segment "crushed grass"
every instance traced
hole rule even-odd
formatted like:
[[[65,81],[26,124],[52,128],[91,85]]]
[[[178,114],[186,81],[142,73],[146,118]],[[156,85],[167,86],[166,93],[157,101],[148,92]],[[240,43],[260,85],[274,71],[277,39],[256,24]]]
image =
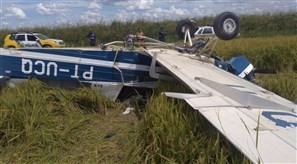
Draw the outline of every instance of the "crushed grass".
[[[114,162],[121,161],[126,155],[127,143],[132,139],[128,137],[136,133],[138,121],[136,117],[132,115],[124,116],[120,113],[126,108],[123,104],[113,102],[90,89],[85,88],[73,91],[47,87],[37,80],[31,80],[26,84],[17,85],[14,89],[6,87],[1,90],[0,95],[0,163],[47,163],[51,162],[58,163],[73,163],[88,162],[92,163],[105,162]]]
[[[175,88],[175,91],[187,91],[184,87],[178,84],[171,84],[162,82],[160,86],[149,99],[144,109],[136,107],[138,112],[142,117],[139,122],[136,112],[128,115],[121,115],[125,108],[125,103],[113,102],[102,96],[97,92],[87,88],[71,91],[49,87],[34,79],[25,84],[18,85],[14,88],[5,87],[1,89],[0,106],[1,119],[0,126],[0,162],[7,163],[109,163],[165,163],[169,162],[186,163],[211,163],[218,162],[222,163],[247,162],[247,160],[196,111],[182,101],[168,98],[160,94],[164,90]]]

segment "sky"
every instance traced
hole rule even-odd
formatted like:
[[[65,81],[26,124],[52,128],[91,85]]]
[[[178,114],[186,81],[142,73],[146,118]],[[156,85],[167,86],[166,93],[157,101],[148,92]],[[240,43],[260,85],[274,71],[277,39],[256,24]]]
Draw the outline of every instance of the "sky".
[[[225,11],[231,11],[237,14],[250,14],[282,12],[297,12],[297,0],[0,0],[0,29],[44,26],[53,27],[63,25],[71,25],[95,23],[109,23],[113,21],[133,21],[138,19],[142,19],[156,21],[161,21],[167,19],[177,19],[198,17],[205,16],[212,16]]]

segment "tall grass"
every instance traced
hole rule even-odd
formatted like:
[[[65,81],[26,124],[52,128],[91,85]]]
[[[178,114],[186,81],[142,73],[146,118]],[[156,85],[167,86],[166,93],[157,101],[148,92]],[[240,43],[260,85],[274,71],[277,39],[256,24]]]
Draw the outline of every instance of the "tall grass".
[[[251,14],[253,15],[242,15],[240,16],[241,26],[241,32],[244,36],[253,37],[265,36],[286,35],[296,35],[297,29],[297,13],[295,12],[289,12],[287,13],[266,13],[259,15]]]
[[[291,72],[282,72],[275,75],[258,75],[256,76],[257,82],[260,86],[262,86],[275,93],[292,101],[296,103],[297,103],[297,73]]]
[[[297,67],[297,49],[296,45],[297,41],[297,36],[274,36],[272,37],[244,38],[239,38],[229,41],[220,41],[217,45],[216,50],[220,56],[226,59],[230,59],[232,56],[245,55],[256,68],[261,69],[263,68],[268,69],[275,69],[277,72],[277,74],[265,75],[256,75],[256,82],[260,85],[292,101],[297,102],[296,94],[297,92],[297,79],[296,75]]]
[[[0,163],[30,163],[34,162],[41,163],[66,163],[77,163],[86,162],[95,163],[107,161],[115,161],[119,160],[125,156],[125,143],[129,141],[125,134],[133,134],[134,123],[138,119],[131,117],[124,118],[120,113],[124,106],[121,104],[115,103],[104,97],[99,95],[98,92],[86,88],[74,91],[68,91],[60,89],[52,89],[35,80],[30,80],[28,84],[19,85],[14,88],[3,88],[0,93]]]
[[[179,84],[169,83],[162,83],[158,90],[155,93],[149,100],[145,109],[146,111],[140,125],[139,133],[133,149],[131,151],[130,161],[134,161],[136,159],[145,163],[237,163],[248,162],[248,160],[244,159],[243,155],[237,152],[232,145],[230,145],[204,117],[194,110],[183,101],[166,97],[165,95],[161,95],[161,91],[167,90],[180,92],[184,92],[187,90]]]
[[[233,56],[240,55],[246,55],[253,65],[257,68],[273,68],[280,72],[285,71],[292,72],[297,62],[297,49],[296,45],[297,41],[297,36],[274,36],[272,37],[245,38],[239,38],[229,41],[220,41],[217,46],[216,49],[219,55],[227,59],[231,58]]]

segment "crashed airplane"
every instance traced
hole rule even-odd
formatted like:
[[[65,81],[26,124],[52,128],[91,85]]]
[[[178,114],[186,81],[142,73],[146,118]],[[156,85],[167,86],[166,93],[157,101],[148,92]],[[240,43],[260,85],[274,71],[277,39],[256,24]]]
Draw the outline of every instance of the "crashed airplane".
[[[0,84],[13,84],[25,81],[29,78],[35,78],[54,86],[71,87],[87,86],[101,90],[103,94],[115,100],[124,88],[155,88],[159,79],[166,80],[177,79],[190,89],[193,93],[181,93],[163,92],[166,96],[185,100],[193,109],[197,110],[249,159],[254,163],[297,163],[296,154],[297,148],[296,133],[297,123],[296,104],[252,83],[254,67],[244,56],[236,57],[228,61],[224,61],[215,55],[213,49],[218,39],[229,40],[237,36],[239,32],[239,19],[234,13],[224,12],[216,17],[214,24],[214,29],[216,36],[206,41],[198,41],[193,44],[191,38],[196,28],[190,20],[181,20],[177,26],[178,37],[184,38],[184,42],[190,43],[186,46],[178,46],[162,42],[143,36],[152,46],[144,48],[134,48],[133,43],[121,42],[117,41],[103,45],[101,48],[73,48],[51,49],[44,48],[30,49],[0,49]],[[126,43],[125,47],[115,46],[119,43]],[[130,35],[131,39],[137,36]],[[210,51],[205,50],[210,47]]]

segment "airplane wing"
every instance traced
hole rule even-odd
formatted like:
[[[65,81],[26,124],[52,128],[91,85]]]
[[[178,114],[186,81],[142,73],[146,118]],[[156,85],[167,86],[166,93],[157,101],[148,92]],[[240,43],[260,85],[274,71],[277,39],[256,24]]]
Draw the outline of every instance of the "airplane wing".
[[[211,63],[203,62],[198,60],[194,60],[195,56],[180,53],[174,50],[164,49],[145,50],[151,56],[157,55],[156,59],[158,63],[168,70],[174,76],[187,86],[194,92],[193,94],[165,92],[165,95],[176,98],[183,99],[196,110],[197,110],[210,122],[232,143],[247,157],[254,163],[296,163],[297,144],[296,139],[297,116],[296,112],[297,108],[296,104],[250,82],[234,75],[215,66]]]

